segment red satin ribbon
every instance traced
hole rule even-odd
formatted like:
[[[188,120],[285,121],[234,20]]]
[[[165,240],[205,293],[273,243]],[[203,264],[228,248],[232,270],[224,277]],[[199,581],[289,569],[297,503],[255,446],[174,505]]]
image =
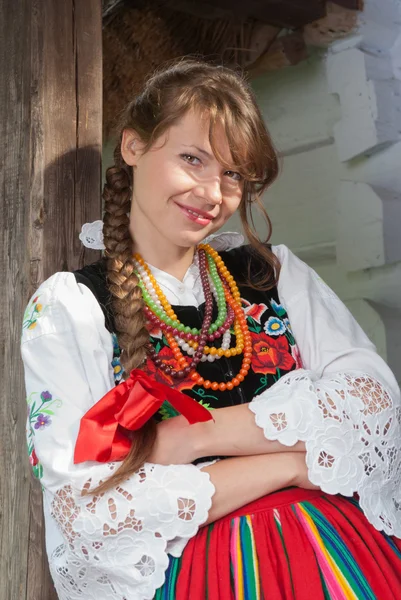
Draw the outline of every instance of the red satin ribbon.
[[[158,410],[166,400],[187,419],[190,424],[212,420],[211,414],[208,410],[191,398],[178,391],[152,379],[141,370],[135,369],[131,373],[129,378],[111,390],[96,403],[81,419],[80,428],[75,448],[74,459],[75,464],[90,460],[101,462],[106,462],[123,459],[128,453],[131,446],[131,442],[118,425],[132,431],[140,429]]]

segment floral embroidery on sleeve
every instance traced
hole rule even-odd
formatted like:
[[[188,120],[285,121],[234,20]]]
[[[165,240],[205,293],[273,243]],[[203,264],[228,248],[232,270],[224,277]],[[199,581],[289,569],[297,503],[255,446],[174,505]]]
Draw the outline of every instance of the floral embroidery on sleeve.
[[[43,468],[37,457],[34,446],[34,438],[35,432],[42,430],[50,426],[52,422],[51,417],[55,415],[53,408],[60,408],[62,405],[62,401],[58,399],[54,399],[52,395],[49,391],[44,391],[40,393],[40,398],[37,398],[38,392],[32,392],[27,399],[28,410],[27,419],[27,441],[29,460],[33,470],[34,475],[39,479],[43,476]]]
[[[28,329],[31,330],[35,328],[37,324],[38,319],[42,317],[46,313],[47,306],[43,306],[39,301],[39,295],[32,299],[26,308],[24,313],[22,330]]]

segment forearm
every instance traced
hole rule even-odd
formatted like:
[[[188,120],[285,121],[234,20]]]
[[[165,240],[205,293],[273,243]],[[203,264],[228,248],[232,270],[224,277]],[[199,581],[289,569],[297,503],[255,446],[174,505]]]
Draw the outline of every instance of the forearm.
[[[290,448],[283,446],[280,442],[267,440],[264,435],[263,430],[255,423],[255,416],[249,409],[248,403],[214,410],[212,413],[214,421],[192,425],[193,441],[197,458],[208,456],[243,456],[292,451],[305,451],[305,443],[299,442]]]
[[[301,463],[302,455],[298,453],[289,452],[281,453],[231,458],[219,461],[201,470],[208,472],[216,490],[212,500],[212,504],[206,525],[253,501],[266,495],[294,484]]]

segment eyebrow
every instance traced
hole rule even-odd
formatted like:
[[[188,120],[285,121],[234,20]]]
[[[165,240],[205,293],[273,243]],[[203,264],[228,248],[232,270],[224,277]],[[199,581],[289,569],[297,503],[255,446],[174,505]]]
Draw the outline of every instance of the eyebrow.
[[[207,157],[207,158],[212,159],[213,157],[212,155],[205,150],[195,145],[191,144],[192,145],[187,145],[183,144],[184,147],[189,148],[194,148],[200,153]]]

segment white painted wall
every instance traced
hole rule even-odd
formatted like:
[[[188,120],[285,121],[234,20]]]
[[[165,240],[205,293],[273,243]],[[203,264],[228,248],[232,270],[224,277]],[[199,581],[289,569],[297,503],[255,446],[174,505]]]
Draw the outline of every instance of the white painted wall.
[[[265,194],[264,202],[273,223],[272,243],[284,243],[315,269],[343,300],[377,347],[379,352],[401,376],[400,328],[401,302],[401,263],[365,269],[360,267],[349,272],[343,261],[339,263],[337,256],[341,249],[338,245],[339,228],[350,229],[347,218],[356,207],[347,204],[346,197],[340,205],[343,180],[388,183],[391,178],[395,179],[394,187],[401,190],[400,173],[394,174],[394,159],[386,155],[399,151],[401,163],[401,148],[391,147],[372,158],[361,157],[347,163],[340,160],[334,138],[334,131],[342,115],[338,97],[330,92],[327,80],[326,56],[321,51],[300,65],[262,76],[252,82],[273,139],[284,157],[280,180]],[[365,252],[372,255],[380,246],[380,240],[373,236],[369,237],[367,226],[359,230],[352,218],[352,230],[347,232],[349,262]],[[390,307],[392,327],[398,329],[400,341],[397,355],[388,355],[388,337],[382,306]],[[362,206],[358,217],[369,225],[375,215],[369,206]],[[238,217],[233,217],[225,229],[242,229]],[[358,253],[358,245],[363,247]]]

